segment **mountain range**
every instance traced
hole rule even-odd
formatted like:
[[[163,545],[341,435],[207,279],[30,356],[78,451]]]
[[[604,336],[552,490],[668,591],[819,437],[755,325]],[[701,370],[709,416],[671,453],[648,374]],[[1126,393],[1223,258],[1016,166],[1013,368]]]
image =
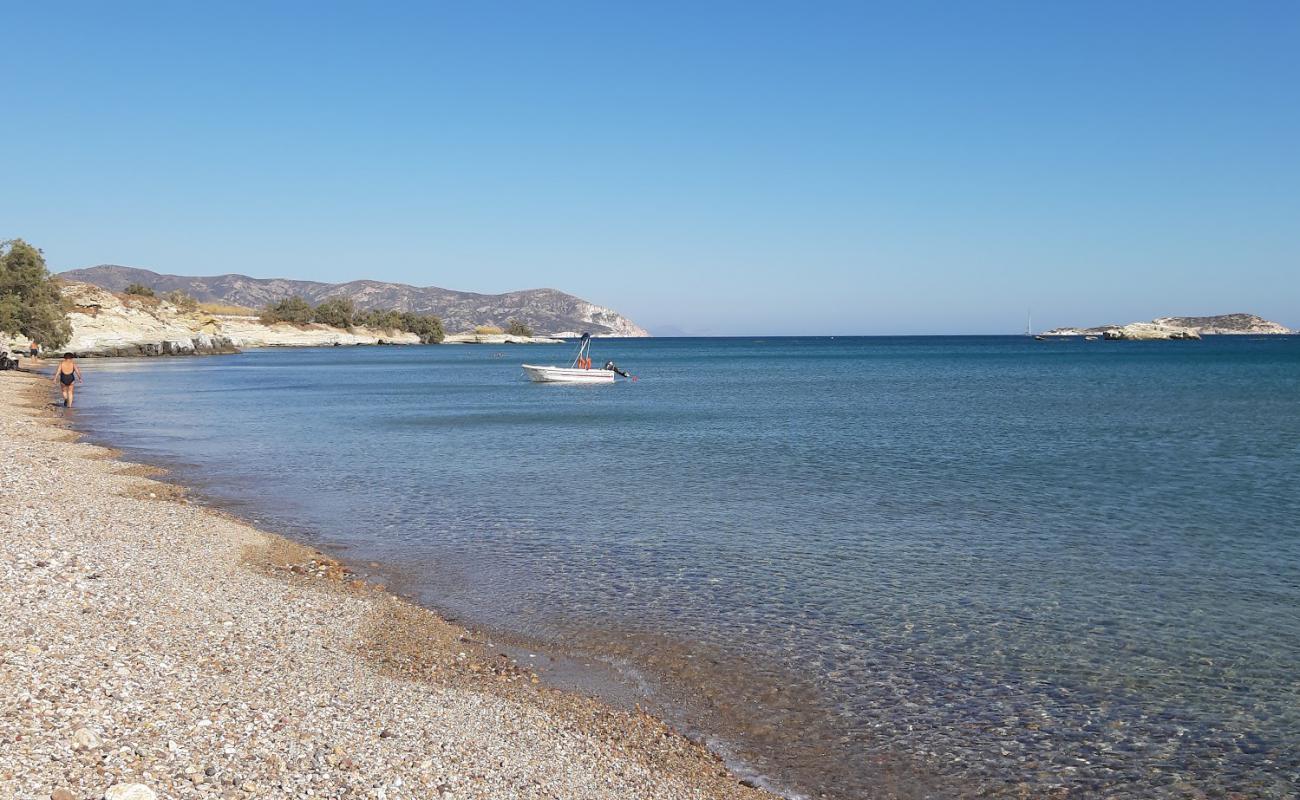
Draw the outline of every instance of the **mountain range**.
[[[554,289],[532,289],[492,295],[369,280],[334,283],[280,279],[260,279],[238,274],[198,277],[163,274],[143,269],[114,265],[102,265],[60,273],[60,277],[120,292],[133,283],[147,286],[159,294],[180,290],[202,302],[219,303],[258,309],[292,296],[299,296],[313,304],[335,297],[350,299],[358,309],[381,308],[440,316],[447,332],[467,331],[481,325],[505,326],[512,320],[519,320],[540,335],[575,335],[586,330],[597,336],[645,337],[650,335],[645,329],[613,310]]]

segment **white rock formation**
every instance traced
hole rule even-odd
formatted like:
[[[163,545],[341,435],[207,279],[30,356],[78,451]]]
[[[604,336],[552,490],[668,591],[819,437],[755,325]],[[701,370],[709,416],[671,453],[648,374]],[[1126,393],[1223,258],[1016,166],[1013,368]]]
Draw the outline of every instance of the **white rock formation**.
[[[1159,340],[1200,339],[1201,335],[1195,328],[1178,327],[1153,323],[1133,323],[1125,326],[1110,328],[1103,331],[1104,338],[1114,340]]]
[[[468,333],[451,334],[444,337],[443,344],[563,344],[565,340],[561,338],[538,336],[526,337],[507,334],[477,334],[472,332]]]
[[[350,331],[317,324],[297,325],[287,323],[263,324],[256,317],[185,311],[164,300],[121,296],[89,284],[65,283],[63,294],[73,306],[69,316],[73,329],[72,339],[64,349],[83,355],[154,355],[233,351],[242,348],[286,346],[320,346],[388,343],[411,344],[420,342],[415,334],[355,328]]]

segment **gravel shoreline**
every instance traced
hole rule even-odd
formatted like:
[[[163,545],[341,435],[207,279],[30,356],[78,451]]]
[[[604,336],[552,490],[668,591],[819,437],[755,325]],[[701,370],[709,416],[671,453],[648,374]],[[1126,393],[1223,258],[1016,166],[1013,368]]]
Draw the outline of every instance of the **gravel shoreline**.
[[[54,412],[49,380],[8,372],[0,378],[0,499],[0,776],[0,797],[66,800],[176,798],[728,798],[756,800],[773,796],[741,783],[715,756],[646,713],[617,711],[593,699],[544,687],[533,675],[467,631],[352,575],[345,565],[310,549],[186,500],[183,489],[150,479],[152,468],[123,463],[112,450],[76,441]]]

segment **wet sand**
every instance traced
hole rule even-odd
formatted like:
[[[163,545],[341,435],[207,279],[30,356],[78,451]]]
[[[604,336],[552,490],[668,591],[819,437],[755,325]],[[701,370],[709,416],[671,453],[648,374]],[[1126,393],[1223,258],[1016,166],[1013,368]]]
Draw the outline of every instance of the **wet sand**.
[[[189,501],[181,487],[156,481],[153,468],[122,462],[112,450],[83,443],[62,425],[49,380],[9,372],[0,377],[0,497],[6,498],[0,526],[0,744],[0,797],[100,798],[114,786],[137,784],[160,797],[587,798],[756,798],[772,796],[741,783],[715,756],[646,712],[623,711],[578,694],[553,689],[481,637],[356,576],[343,562]]]

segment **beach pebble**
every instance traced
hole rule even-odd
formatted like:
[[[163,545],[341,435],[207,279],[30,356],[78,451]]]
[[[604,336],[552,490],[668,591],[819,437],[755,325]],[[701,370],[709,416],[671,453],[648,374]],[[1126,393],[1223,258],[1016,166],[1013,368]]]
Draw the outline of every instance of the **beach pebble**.
[[[103,800],[156,800],[156,793],[144,784],[116,784],[105,792]]]
[[[77,800],[70,790],[61,787],[54,790],[50,795],[50,800]]]
[[[74,733],[72,737],[72,746],[75,751],[86,751],[95,749],[100,747],[102,743],[99,737],[93,732],[86,728],[79,728]]]

